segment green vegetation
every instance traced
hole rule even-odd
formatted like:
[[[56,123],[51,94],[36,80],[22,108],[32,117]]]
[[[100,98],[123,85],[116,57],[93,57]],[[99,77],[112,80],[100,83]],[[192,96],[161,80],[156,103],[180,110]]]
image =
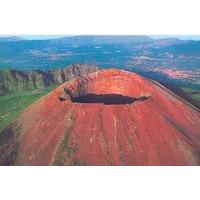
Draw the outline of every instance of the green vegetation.
[[[187,87],[184,87],[181,89],[185,92],[193,99],[200,105],[200,91],[199,90]]]
[[[23,111],[31,104],[35,101],[43,96],[48,93],[56,87],[57,86],[53,86],[46,89],[23,91],[11,95],[1,96],[0,97],[0,131],[4,128],[15,119],[19,116],[22,111]]]
[[[187,87],[182,87],[182,88],[186,93],[190,94],[194,92],[195,91],[197,90]]]
[[[193,94],[193,98],[199,102],[200,104],[200,91],[199,94]]]
[[[67,147],[68,149],[67,145],[69,133],[66,133],[64,136],[64,137],[61,143],[55,156],[54,163],[54,165],[59,166],[63,166],[66,158],[66,155],[65,155],[67,151]]]
[[[48,73],[47,73],[40,71],[26,71],[8,70],[0,70],[0,95],[12,94],[18,92],[20,92],[24,90],[30,90],[47,88],[48,86],[53,85],[53,81],[52,83],[49,76],[48,78]]]

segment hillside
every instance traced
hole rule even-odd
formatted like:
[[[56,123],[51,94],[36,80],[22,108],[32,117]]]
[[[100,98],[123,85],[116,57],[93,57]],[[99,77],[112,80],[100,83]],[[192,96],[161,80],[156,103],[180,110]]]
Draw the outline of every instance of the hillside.
[[[1,70],[0,73],[0,95],[3,95],[20,91],[24,90],[43,89],[51,86],[60,84],[73,78],[77,76],[82,75],[99,70],[98,66],[92,65],[87,65],[73,64],[65,68],[53,69],[47,71],[37,70],[30,71],[12,70]]]
[[[93,65],[87,65],[73,64],[73,65],[60,69],[53,69],[50,71],[26,71],[10,70],[4,71],[6,70],[0,72],[0,131],[20,115],[20,113],[26,109],[29,105],[38,99],[45,95],[51,91],[56,87],[62,83],[71,79],[72,78],[83,75],[99,70],[99,68]]]
[[[0,161],[1,165],[200,165],[200,115],[199,110],[194,107],[161,85],[155,82],[144,78],[134,73],[113,69],[109,69],[96,72],[70,80],[35,102],[24,111],[17,120],[1,132],[0,137]]]

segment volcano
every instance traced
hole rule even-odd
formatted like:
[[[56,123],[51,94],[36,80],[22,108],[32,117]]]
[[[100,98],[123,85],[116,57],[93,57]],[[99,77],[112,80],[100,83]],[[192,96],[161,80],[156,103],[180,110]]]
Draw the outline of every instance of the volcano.
[[[144,78],[134,73],[115,69],[106,69],[73,79],[63,84],[53,91],[28,107],[17,120],[4,130],[0,137],[4,137],[4,142],[3,146],[0,150],[0,163],[8,165],[200,165],[200,111],[158,83]]]

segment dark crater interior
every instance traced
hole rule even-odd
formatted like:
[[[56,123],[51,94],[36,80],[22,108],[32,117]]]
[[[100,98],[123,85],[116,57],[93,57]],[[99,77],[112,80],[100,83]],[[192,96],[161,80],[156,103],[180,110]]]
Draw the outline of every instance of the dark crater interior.
[[[148,99],[150,97],[145,96],[137,97],[138,98],[134,97],[125,96],[118,94],[96,94],[90,93],[88,94],[75,97],[71,97],[71,101],[77,103],[101,103],[107,105],[113,105],[128,104],[132,104],[137,101],[144,101]]]

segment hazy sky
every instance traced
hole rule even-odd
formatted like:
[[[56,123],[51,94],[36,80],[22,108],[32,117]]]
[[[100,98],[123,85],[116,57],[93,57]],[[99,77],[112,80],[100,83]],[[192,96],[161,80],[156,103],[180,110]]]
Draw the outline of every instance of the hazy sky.
[[[200,40],[200,35],[151,35],[149,36],[156,39],[161,38],[177,38],[185,40]],[[71,35],[23,35],[19,37],[22,37],[29,40],[35,40],[50,39],[64,37],[69,36],[73,36]]]
[[[178,38],[184,40],[200,40],[200,35],[154,35],[156,36],[152,35],[153,36],[149,36],[156,39],[161,38]]]
[[[48,39],[52,39],[56,38],[65,37],[64,35],[23,35],[19,37],[22,37],[29,40],[39,40]]]

